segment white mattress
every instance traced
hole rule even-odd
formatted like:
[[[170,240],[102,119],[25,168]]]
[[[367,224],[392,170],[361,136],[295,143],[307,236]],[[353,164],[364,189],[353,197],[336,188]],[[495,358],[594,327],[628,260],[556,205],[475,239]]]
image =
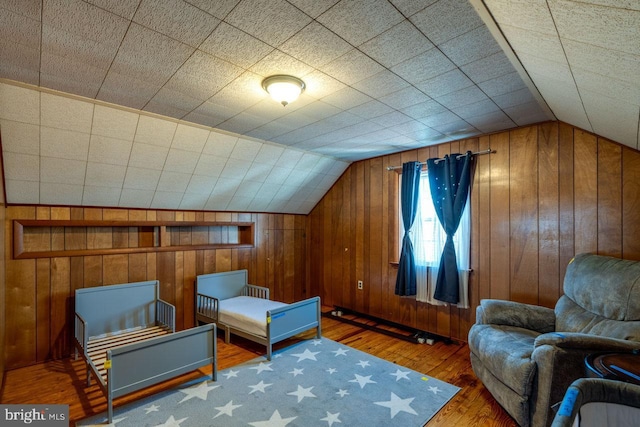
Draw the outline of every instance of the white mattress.
[[[219,303],[219,321],[234,328],[242,330],[262,337],[266,337],[266,311],[286,306],[286,303],[279,302],[261,298],[241,296],[221,300]]]

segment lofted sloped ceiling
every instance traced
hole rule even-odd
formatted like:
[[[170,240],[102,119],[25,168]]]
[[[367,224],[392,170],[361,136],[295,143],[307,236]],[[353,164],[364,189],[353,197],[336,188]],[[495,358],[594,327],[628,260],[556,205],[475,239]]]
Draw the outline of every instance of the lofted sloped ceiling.
[[[0,0],[0,122],[7,203],[308,213],[352,161],[545,121],[559,119],[637,149],[640,111],[640,6],[637,0],[261,0]],[[298,101],[284,107],[269,99],[260,82],[272,74],[291,74],[304,80],[307,88]]]

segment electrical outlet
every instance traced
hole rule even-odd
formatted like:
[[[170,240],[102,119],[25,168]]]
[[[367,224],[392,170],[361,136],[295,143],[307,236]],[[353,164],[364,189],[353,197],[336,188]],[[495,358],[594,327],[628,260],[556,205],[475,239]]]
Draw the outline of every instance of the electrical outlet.
[[[363,288],[363,281],[361,280],[360,279],[357,283],[357,288],[358,290],[362,290]]]

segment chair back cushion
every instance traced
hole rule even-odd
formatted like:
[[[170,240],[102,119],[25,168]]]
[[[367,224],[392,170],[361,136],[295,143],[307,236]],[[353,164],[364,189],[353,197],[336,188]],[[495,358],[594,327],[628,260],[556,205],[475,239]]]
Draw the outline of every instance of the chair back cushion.
[[[589,333],[616,338],[640,341],[640,261],[633,261],[591,254],[578,254],[567,268],[563,287],[564,293],[556,305],[556,331]]]

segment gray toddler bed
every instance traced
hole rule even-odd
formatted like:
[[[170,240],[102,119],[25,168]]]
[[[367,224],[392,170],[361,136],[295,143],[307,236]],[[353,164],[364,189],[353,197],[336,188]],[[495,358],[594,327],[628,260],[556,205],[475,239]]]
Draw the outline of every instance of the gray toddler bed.
[[[196,277],[196,323],[214,323],[225,332],[225,342],[229,342],[232,333],[266,346],[267,359],[271,361],[272,345],[302,332],[315,328],[317,338],[321,338],[321,326],[320,322],[321,310],[320,297],[315,297],[290,304],[269,300],[269,288],[248,284],[248,273],[246,269],[226,272],[201,275]]]
[[[143,282],[79,289],[75,292],[75,355],[81,354],[87,365],[87,385],[91,385],[91,375],[95,376],[107,398],[109,424],[113,418],[113,399],[195,370],[206,365],[212,365],[212,379],[216,381],[216,325],[207,325],[175,333],[175,307],[159,298],[159,284],[156,280]]]

